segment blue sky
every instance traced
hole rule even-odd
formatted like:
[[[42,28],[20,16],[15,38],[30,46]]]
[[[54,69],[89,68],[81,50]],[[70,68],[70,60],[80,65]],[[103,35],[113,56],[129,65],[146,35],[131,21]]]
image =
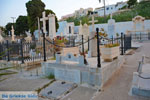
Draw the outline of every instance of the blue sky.
[[[72,13],[76,10],[78,10],[80,8],[86,8],[90,7],[94,8],[102,6],[102,2],[100,5],[99,0],[42,0],[45,4],[46,5],[46,9],[50,9],[54,11],[56,14],[56,15],[60,20],[61,16]],[[30,0],[0,0],[0,26],[5,26],[8,22],[12,22],[13,20],[12,21],[11,17],[16,17],[16,18],[20,15],[27,15],[25,4],[25,3],[29,1]],[[117,2],[124,1],[128,1],[126,0],[106,0],[106,5],[113,4],[115,4]]]

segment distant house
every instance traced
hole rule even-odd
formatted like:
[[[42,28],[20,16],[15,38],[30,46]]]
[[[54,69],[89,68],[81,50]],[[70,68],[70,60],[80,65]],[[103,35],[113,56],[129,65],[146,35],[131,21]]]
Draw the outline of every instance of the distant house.
[[[85,9],[81,8],[80,9],[75,11],[74,16],[76,17],[80,17],[88,15],[88,13],[93,11],[93,8],[89,8]]]
[[[127,6],[127,2],[119,2],[116,4],[105,6],[105,14],[108,15],[112,13],[118,12],[122,7]],[[98,15],[99,16],[104,16],[104,7],[99,7],[101,8],[95,8],[95,9],[94,13],[95,11]]]
[[[89,12],[92,12],[93,10],[93,8],[89,8],[85,9],[83,8],[78,9],[80,10],[75,10],[75,12],[74,13],[62,16],[60,20],[62,21],[68,19],[66,18],[75,17],[80,17],[85,16],[89,14]]]

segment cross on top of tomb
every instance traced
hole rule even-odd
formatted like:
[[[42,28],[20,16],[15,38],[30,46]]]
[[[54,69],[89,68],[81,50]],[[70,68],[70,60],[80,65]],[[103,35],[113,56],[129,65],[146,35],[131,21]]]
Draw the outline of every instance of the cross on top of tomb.
[[[50,19],[47,17],[46,16],[45,10],[42,14],[42,18],[40,18],[40,21],[43,21],[43,32],[46,34],[47,33],[46,28],[46,20]]]
[[[94,15],[92,15],[92,21],[89,21],[89,23],[92,23],[92,30],[94,33],[95,30],[95,26],[94,28],[95,22],[98,22],[98,20],[94,20]]]

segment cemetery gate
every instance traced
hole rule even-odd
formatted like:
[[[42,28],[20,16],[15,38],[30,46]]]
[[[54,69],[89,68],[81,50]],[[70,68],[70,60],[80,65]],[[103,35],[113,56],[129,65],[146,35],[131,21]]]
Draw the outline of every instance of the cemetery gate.
[[[129,49],[131,49],[131,42],[132,44],[131,39],[132,41],[131,35],[124,35],[124,52],[128,50]]]

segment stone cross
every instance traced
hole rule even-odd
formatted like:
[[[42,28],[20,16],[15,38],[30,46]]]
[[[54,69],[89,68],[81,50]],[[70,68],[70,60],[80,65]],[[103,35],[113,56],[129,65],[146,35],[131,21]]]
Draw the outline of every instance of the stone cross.
[[[94,20],[94,15],[92,15],[92,21],[89,21],[89,23],[92,23],[92,32],[95,32],[95,22],[98,22],[98,20]]]
[[[14,29],[12,24],[12,30],[11,31],[12,37],[12,41],[15,41],[14,36]]]
[[[48,15],[49,21],[49,36],[52,40],[55,36],[56,38],[56,29],[55,16],[54,14],[50,14]]]
[[[92,40],[90,40],[90,45],[88,53],[88,57],[96,57],[97,55],[97,40],[96,39],[92,39]],[[91,39],[91,38],[95,37],[96,30],[95,29],[95,22],[99,22],[96,20],[94,20],[94,15],[92,15],[92,21],[89,22],[92,23],[92,31],[89,36],[90,38]]]
[[[48,16],[47,18],[46,15],[45,10],[42,14],[42,19],[41,17],[40,21],[43,21],[43,32],[46,34],[47,33],[46,28],[46,20],[48,20]]]

